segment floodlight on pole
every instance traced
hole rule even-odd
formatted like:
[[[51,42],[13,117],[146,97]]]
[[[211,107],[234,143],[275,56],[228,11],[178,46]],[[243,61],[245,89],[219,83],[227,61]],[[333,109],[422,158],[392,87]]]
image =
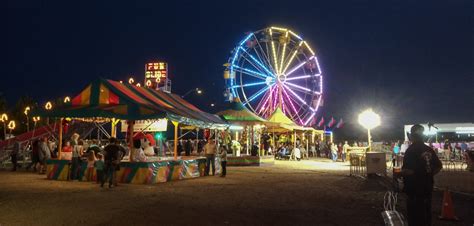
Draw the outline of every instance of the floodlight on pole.
[[[368,132],[368,146],[370,152],[371,150],[371,144],[372,142],[371,135],[370,131],[375,128],[381,124],[381,121],[380,116],[371,109],[368,109],[359,114],[358,119],[359,124],[363,126]]]
[[[29,132],[29,120],[28,113],[30,110],[30,108],[31,107],[27,106],[24,111],[24,113],[26,117],[27,132]]]
[[[63,102],[65,103],[69,103],[71,100],[69,96],[67,96],[65,97]]]
[[[181,96],[183,98],[188,95],[192,92],[194,91],[195,93],[199,95],[202,94],[203,91],[199,88],[195,88],[191,89],[185,93],[185,94]]]
[[[4,112],[1,116],[1,119],[0,119],[3,124],[4,132],[4,138],[6,141],[6,131],[7,127],[6,123],[8,120],[8,115],[5,113]]]

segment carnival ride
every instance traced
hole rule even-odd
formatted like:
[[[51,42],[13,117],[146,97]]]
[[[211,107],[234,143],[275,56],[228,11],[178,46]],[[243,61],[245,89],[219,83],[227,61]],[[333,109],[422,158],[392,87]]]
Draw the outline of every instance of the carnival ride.
[[[306,41],[289,29],[277,27],[270,27],[250,33],[234,48],[231,56],[225,66],[224,77],[226,81],[226,95],[229,101],[240,100],[244,106],[256,114],[267,119],[278,107],[294,122],[307,127],[315,116],[321,104],[323,92],[323,77],[316,54]]]

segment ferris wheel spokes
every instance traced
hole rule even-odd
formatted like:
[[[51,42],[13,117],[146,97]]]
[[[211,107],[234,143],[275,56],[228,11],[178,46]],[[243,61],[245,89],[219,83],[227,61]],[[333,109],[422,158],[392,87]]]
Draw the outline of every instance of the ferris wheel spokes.
[[[266,75],[261,73],[245,68],[239,67],[241,66],[233,65],[234,68],[238,68],[233,70],[239,72],[240,72],[251,76],[257,78],[264,80],[265,80],[269,77]]]
[[[252,33],[256,42],[259,47],[260,51],[257,51],[254,47],[254,51],[255,51],[257,55],[259,55],[258,52],[263,55],[266,61],[266,63],[274,73],[275,71],[275,70],[272,65],[271,62],[270,58],[269,57],[263,49],[263,48],[260,43],[260,42],[257,37],[254,33]]]
[[[271,72],[259,61],[252,55],[246,50],[242,47],[239,48],[246,53],[254,62],[255,63],[261,67],[264,71],[268,73],[268,75],[275,77],[275,75]],[[242,55],[246,60],[250,62],[244,55]],[[254,67],[258,69],[258,67],[255,67],[255,64]]]
[[[294,112],[297,116],[300,122],[301,124],[302,122],[302,120],[299,115],[298,112],[295,107],[292,100],[291,101],[290,97],[285,90],[285,88],[283,88],[282,91],[282,93],[284,93],[290,104],[290,105]],[[296,119],[293,114],[291,114],[294,121]],[[289,113],[291,112],[289,111],[288,111]],[[281,98],[283,98],[282,96]]]
[[[253,94],[253,95],[249,97],[245,103],[243,103],[244,106],[255,99],[256,98],[262,94],[271,87],[269,86],[265,86],[265,87],[261,89],[257,92]]]

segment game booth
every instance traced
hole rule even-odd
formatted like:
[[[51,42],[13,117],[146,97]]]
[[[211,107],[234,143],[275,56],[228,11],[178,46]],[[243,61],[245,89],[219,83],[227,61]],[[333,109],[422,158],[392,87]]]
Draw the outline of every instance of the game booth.
[[[189,125],[214,131],[226,129],[229,125],[219,117],[202,111],[177,95],[167,92],[106,79],[98,79],[87,86],[83,91],[68,102],[49,110],[36,109],[32,115],[56,119],[63,123],[67,123],[66,119],[84,121],[94,123],[111,123],[111,136],[116,136],[117,130],[116,126],[119,120],[125,121],[122,126],[126,125],[126,137],[129,155],[120,164],[120,169],[117,173],[117,183],[149,184],[200,177],[204,175],[205,163],[206,158],[198,156],[177,156],[178,125]],[[173,157],[157,156],[151,148],[151,143],[155,142],[150,134],[144,134],[148,126],[146,126],[137,132],[135,125],[139,121],[149,122],[149,126],[158,121],[166,124],[169,120],[174,127],[174,143],[168,150],[173,150]],[[71,162],[68,158],[71,154],[62,149],[63,143],[64,127],[60,125],[58,140],[58,159],[47,160],[47,178],[54,180],[68,180],[70,175]],[[92,181],[96,179],[95,171],[87,167],[87,161],[81,161],[77,174],[80,181]],[[141,155],[135,154],[142,149]]]
[[[232,155],[228,157],[227,166],[258,166],[273,165],[275,160],[274,155],[269,154],[268,151],[277,148],[277,144],[283,142],[283,137],[285,142],[291,142],[296,146],[297,139],[308,149],[309,144],[315,142],[315,137],[317,136],[322,138],[324,131],[314,129],[310,127],[304,127],[296,124],[282,112],[281,108],[276,108],[274,112],[266,119],[261,118],[249,110],[241,103],[240,99],[236,98],[230,104],[228,109],[217,113],[217,114],[230,123],[229,131],[227,140],[232,140],[227,143],[232,143]],[[252,143],[259,148],[257,153],[252,153]],[[278,135],[279,139],[275,139]]]

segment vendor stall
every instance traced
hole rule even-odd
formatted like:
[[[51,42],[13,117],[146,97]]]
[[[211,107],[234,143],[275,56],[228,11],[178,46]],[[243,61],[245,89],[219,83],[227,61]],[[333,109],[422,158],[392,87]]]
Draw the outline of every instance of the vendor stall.
[[[178,160],[168,159],[146,162],[134,162],[122,161],[120,164],[120,169],[117,173],[117,182],[120,183],[145,184],[153,184],[163,182],[201,177],[204,176],[205,162],[205,158],[189,158],[187,159],[180,159]],[[66,160],[58,160],[55,159],[47,161],[47,179],[56,180],[69,180],[70,170],[70,161]],[[86,170],[88,170],[87,161],[82,161],[79,170],[79,181],[96,181],[96,174],[94,170],[92,173],[89,177]]]
[[[129,153],[141,148],[136,142],[134,131],[134,120],[157,120],[165,118],[173,123],[175,135],[173,153],[173,158],[153,158],[133,159],[134,154],[129,154],[129,161],[121,161],[120,170],[117,174],[118,182],[127,183],[154,183],[180,179],[192,178],[202,176],[205,159],[200,157],[194,157],[182,159],[177,157],[177,132],[179,124],[190,125],[201,128],[222,129],[228,127],[227,123],[219,117],[202,111],[180,97],[176,95],[162,91],[104,79],[98,79],[89,85],[69,103],[57,107],[53,110],[44,110],[38,109],[31,114],[38,116],[62,119],[67,118],[75,118],[86,119],[94,122],[98,120],[111,122],[113,127],[117,124],[117,120],[126,120],[128,125],[127,132],[127,137]],[[47,178],[58,180],[68,179],[70,165],[68,160],[63,160],[61,153],[63,135],[62,126],[59,131],[58,159],[48,160],[47,165]],[[84,178],[86,168],[83,162],[79,174],[79,180],[93,180],[94,176]]]

